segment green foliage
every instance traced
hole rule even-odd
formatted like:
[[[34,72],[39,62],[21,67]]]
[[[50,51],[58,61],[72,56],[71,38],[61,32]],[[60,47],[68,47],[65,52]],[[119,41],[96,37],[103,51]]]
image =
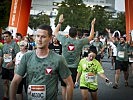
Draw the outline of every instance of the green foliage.
[[[81,2],[77,3],[76,0],[75,0],[71,0],[71,2],[73,1],[73,4],[72,2],[71,4],[69,0],[65,0],[66,2],[63,1],[61,4],[63,4],[59,7],[58,12],[58,14],[55,20],[55,25],[57,25],[59,19],[58,19],[60,14],[63,14],[65,19],[65,21],[62,26],[61,30],[64,30],[67,25],[69,25],[71,27],[76,27],[80,29],[85,28],[89,29],[88,28],[88,21],[87,23],[88,19],[89,13],[91,9],[89,8],[91,7],[86,7],[85,4],[82,3],[81,0],[77,0]]]
[[[126,32],[126,28],[125,17],[125,13],[123,12],[119,12],[121,13],[117,13],[117,18],[112,19],[114,18],[112,18],[109,22],[109,28],[114,31],[116,30],[120,30],[119,31],[123,33],[121,34],[125,34]]]
[[[36,29],[39,25],[44,24],[50,25],[50,20],[49,16],[45,14],[40,14],[42,15],[31,15],[30,18],[29,23],[29,27]]]
[[[55,20],[55,27],[57,24],[59,19],[58,19],[60,14],[63,14],[64,16],[65,21],[64,22],[62,25],[61,30],[63,31],[66,27],[68,25],[71,27],[76,27],[80,30],[84,29],[87,30],[89,29],[90,31],[91,23],[92,19],[95,18],[96,18],[95,31],[98,31],[100,33],[104,33],[105,31],[105,27],[110,28],[114,30],[122,30],[120,31],[125,32],[125,15],[123,13],[119,13],[117,18],[116,19],[112,18],[112,14],[111,12],[107,12],[104,7],[103,7],[96,5],[91,8],[92,7],[86,7],[85,3],[84,5],[82,1],[83,0],[65,0],[63,1],[62,1],[61,5],[58,9],[58,14]]]
[[[1,0],[0,3],[0,14],[1,12],[0,17],[0,27],[4,29],[4,28],[8,26],[9,16],[10,16],[11,2],[13,1],[9,0]]]

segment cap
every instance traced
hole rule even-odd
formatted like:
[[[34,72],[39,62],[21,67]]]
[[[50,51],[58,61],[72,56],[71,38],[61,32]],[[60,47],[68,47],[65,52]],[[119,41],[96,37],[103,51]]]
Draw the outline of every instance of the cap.
[[[21,46],[25,46],[26,47],[28,43],[25,41],[21,41],[19,45]]]

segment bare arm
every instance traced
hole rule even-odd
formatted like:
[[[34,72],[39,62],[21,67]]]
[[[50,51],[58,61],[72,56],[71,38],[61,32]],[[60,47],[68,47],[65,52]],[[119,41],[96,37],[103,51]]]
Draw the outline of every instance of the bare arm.
[[[0,57],[0,74],[2,71],[2,57]]]
[[[76,82],[74,83],[78,82],[80,77],[82,73],[79,73],[78,71],[76,78]]]
[[[94,26],[96,18],[94,18],[91,23],[91,29],[90,34],[88,38],[88,41],[91,41],[94,37],[95,32],[94,31]]]
[[[10,93],[9,97],[10,95],[10,100],[15,100],[16,96],[16,92],[18,91],[16,91],[20,82],[22,79],[22,77],[16,74],[15,73],[13,80],[11,82],[10,88],[10,92],[8,93]]]
[[[64,22],[63,14],[62,13],[59,17],[59,22],[56,27],[53,34],[57,37],[58,34],[62,23]]]
[[[98,75],[105,80],[108,79],[109,80],[104,73],[102,73]]]
[[[129,34],[130,36],[129,44],[132,45],[133,45],[133,43],[131,33]]]
[[[74,86],[73,81],[71,75],[65,79],[62,80],[66,83],[66,94],[67,92],[66,96],[66,100],[72,100],[73,98],[73,92]]]
[[[113,42],[114,42],[114,38],[113,40],[110,29],[105,28],[107,29],[106,30],[109,35],[109,39]]]

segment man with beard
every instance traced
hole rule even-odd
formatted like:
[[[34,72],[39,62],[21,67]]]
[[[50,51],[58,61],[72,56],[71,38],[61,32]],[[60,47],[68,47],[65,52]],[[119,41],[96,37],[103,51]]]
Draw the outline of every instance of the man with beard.
[[[126,43],[126,37],[122,36],[120,37],[119,41],[115,41],[111,35],[110,29],[108,29],[106,28],[107,33],[108,32],[110,40],[113,42],[117,49],[116,63],[115,68],[115,83],[113,87],[115,89],[119,88],[118,87],[118,84],[120,76],[120,72],[123,71],[124,75],[125,87],[129,86],[128,85],[128,78],[129,74],[128,69],[129,68],[128,65],[128,57],[129,59],[128,55],[128,51],[129,45],[130,44]]]

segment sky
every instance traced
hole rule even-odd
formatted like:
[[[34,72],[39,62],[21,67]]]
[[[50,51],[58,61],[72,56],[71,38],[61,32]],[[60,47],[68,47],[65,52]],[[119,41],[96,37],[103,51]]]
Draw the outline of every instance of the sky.
[[[115,10],[120,11],[125,11],[125,0],[115,0]]]

